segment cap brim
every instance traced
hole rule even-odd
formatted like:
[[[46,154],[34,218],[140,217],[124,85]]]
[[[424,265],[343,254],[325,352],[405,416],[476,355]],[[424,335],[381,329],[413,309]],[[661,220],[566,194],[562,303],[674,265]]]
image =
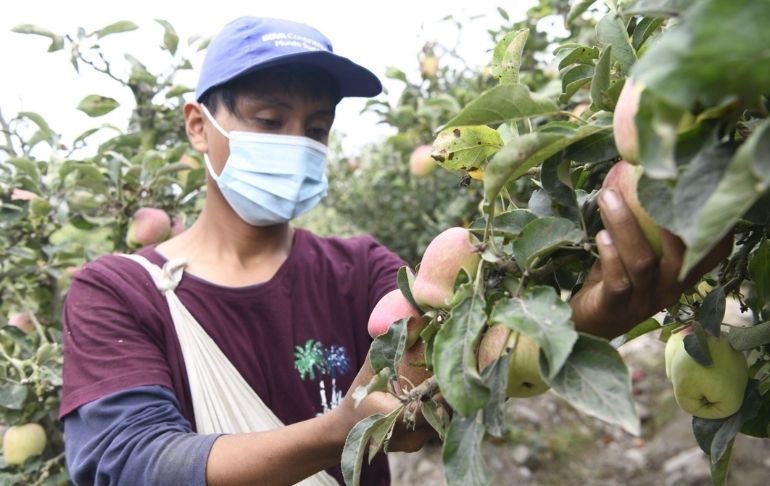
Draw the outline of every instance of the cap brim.
[[[288,54],[272,59],[252,68],[244,70],[231,78],[231,80],[249,74],[263,70],[267,68],[283,65],[300,63],[316,66],[327,72],[337,83],[341,97],[372,97],[382,93],[382,84],[374,73],[344,57],[325,51],[320,50]]]

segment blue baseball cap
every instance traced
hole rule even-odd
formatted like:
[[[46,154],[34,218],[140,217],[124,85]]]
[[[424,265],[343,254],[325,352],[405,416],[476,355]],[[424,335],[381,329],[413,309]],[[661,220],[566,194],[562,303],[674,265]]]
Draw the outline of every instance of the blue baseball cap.
[[[300,63],[314,65],[326,71],[338,84],[340,97],[374,97],[382,91],[382,84],[372,72],[344,57],[334,54],[331,42],[317,30],[307,25],[280,19],[244,16],[231,21],[210,42],[205,56],[196,90],[197,101],[209,90],[242,76],[265,68],[288,64]]]

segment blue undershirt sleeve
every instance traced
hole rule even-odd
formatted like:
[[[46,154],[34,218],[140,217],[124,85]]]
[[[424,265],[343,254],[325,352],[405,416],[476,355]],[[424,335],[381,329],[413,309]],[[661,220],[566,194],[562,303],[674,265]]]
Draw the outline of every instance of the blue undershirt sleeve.
[[[206,486],[206,465],[210,449],[219,434],[203,435],[194,433],[190,424],[181,414],[179,405],[173,393],[166,386],[150,385],[119,391],[83,405],[64,417],[65,451],[69,474],[75,485],[118,485],[145,486],[164,485]]]

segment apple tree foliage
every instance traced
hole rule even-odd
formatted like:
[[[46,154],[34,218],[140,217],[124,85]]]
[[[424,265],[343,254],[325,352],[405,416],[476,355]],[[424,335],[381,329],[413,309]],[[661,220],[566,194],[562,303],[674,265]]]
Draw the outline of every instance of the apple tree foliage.
[[[14,31],[48,38],[53,55],[68,55],[74,70],[96,70],[132,96],[131,118],[124,128],[101,122],[100,117],[119,107],[119,101],[99,92],[73,102],[73,115],[92,118],[93,126],[72,140],[65,140],[39,113],[21,112],[12,117],[0,114],[2,129],[0,143],[0,263],[0,423],[9,425],[37,422],[44,426],[48,439],[44,453],[18,466],[9,466],[0,458],[0,484],[66,484],[61,424],[58,420],[59,395],[62,383],[61,317],[62,301],[72,275],[80,265],[106,252],[127,252],[126,234],[130,217],[138,207],[157,207],[174,216],[187,215],[189,222],[199,210],[198,203],[204,177],[197,154],[188,146],[182,116],[183,95],[192,89],[174,82],[180,72],[192,69],[189,53],[205,47],[205,41],[195,37],[182,46],[172,24],[158,19],[162,31],[160,48],[167,53],[166,72],[152,72],[138,59],[128,54],[120,57],[103,46],[108,36],[128,35],[139,27],[130,21],[120,21],[91,32],[80,29],[75,35],[60,35],[34,25],[19,25]],[[27,314],[34,325],[29,333],[7,323],[12,315]]]
[[[452,302],[446,309],[422,309],[431,320],[421,334],[427,345],[425,364],[435,376],[409,391],[394,384],[393,378],[405,346],[405,325],[400,320],[374,342],[372,362],[377,375],[370,385],[357,391],[358,398],[373,390],[387,391],[401,398],[406,421],[420,409],[443,441],[443,461],[447,485],[482,485],[488,483],[480,447],[486,436],[500,436],[505,427],[506,355],[481,372],[475,358],[482,335],[490,325],[500,323],[537,341],[541,348],[540,373],[554,392],[580,411],[639,435],[640,425],[631,394],[629,374],[617,348],[636,337],[655,331],[665,340],[672,330],[686,325],[696,329],[685,348],[699,363],[711,363],[703,337],[727,332],[732,347],[745,353],[751,378],[739,411],[725,419],[693,419],[693,432],[702,450],[710,456],[714,484],[726,482],[733,441],[739,433],[767,438],[770,419],[770,287],[770,72],[766,68],[768,58],[770,3],[747,0],[576,0],[554,11],[574,33],[568,41],[551,46],[558,71],[551,82],[534,83],[526,68],[548,72],[538,65],[524,68],[531,29],[513,29],[499,37],[488,64],[497,83],[462,105],[462,109],[443,120],[433,139],[433,154],[445,170],[461,174],[482,170],[483,181],[469,181],[484,193],[472,208],[470,229],[480,237],[482,264],[474,275],[459,273]],[[682,276],[726,237],[734,239],[733,253],[702,279],[709,285],[685,292],[660,320],[649,319],[611,342],[575,331],[568,301],[579,289],[597,255],[594,238],[601,225],[594,201],[606,173],[619,158],[613,137],[613,113],[622,87],[629,77],[645,86],[634,122],[638,130],[642,175],[638,188],[640,202],[656,223],[679,236],[687,246]],[[398,415],[368,417],[349,434],[342,462],[347,484],[357,484],[361,461],[386,445]],[[736,299],[753,320],[748,326],[723,325],[727,297]],[[409,299],[413,274],[405,267],[399,275],[399,287]],[[452,193],[444,193],[444,206],[453,204]],[[443,401],[432,398],[440,391]],[[540,2],[542,7],[560,2]]]

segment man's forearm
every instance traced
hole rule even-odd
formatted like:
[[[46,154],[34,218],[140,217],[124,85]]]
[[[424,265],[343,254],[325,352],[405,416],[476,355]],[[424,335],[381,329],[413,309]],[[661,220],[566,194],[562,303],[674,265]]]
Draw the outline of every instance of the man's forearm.
[[[327,414],[270,431],[220,436],[214,443],[208,458],[206,478],[208,486],[254,485],[252,484],[290,485],[339,463],[341,454],[349,427],[341,416],[341,410],[336,409]]]

